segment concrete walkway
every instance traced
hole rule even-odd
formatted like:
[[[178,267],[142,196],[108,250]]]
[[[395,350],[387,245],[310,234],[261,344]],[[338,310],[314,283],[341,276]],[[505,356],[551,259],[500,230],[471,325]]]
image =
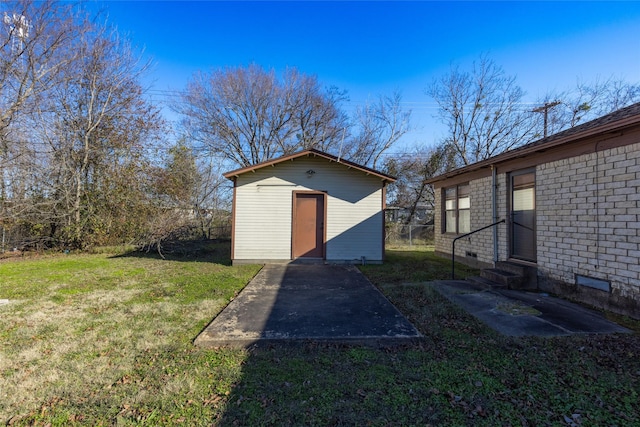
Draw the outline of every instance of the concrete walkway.
[[[434,288],[451,301],[457,304],[495,330],[505,335],[512,336],[558,336],[575,334],[604,333],[629,333],[629,330],[607,320],[600,313],[562,299],[549,296],[545,294],[501,289],[488,289],[463,281],[451,281],[434,281]]]
[[[271,342],[314,341],[384,345],[408,342],[421,339],[421,335],[416,329],[369,281],[358,269],[352,266],[320,265],[266,265],[230,304],[215,318],[195,340],[195,345],[211,347],[227,346],[244,347],[257,343]]]

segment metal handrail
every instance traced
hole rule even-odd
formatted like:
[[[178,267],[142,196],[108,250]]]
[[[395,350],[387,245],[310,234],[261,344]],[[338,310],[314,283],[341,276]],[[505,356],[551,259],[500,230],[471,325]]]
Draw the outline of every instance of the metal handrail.
[[[452,271],[451,279],[455,281],[455,244],[457,240],[467,237],[476,233],[495,226],[501,223],[506,223],[505,219],[500,220],[494,223],[478,229],[457,237],[453,239],[452,244],[452,268],[451,273]]]

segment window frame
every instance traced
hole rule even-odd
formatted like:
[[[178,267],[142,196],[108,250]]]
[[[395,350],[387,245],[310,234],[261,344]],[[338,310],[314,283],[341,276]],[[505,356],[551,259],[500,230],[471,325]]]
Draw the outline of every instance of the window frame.
[[[442,197],[443,206],[442,215],[442,234],[465,234],[471,231],[471,213],[470,190],[470,184],[467,182],[452,186],[443,188]],[[466,212],[468,220],[461,228],[461,212]],[[450,222],[449,218],[454,219],[454,225],[453,229],[449,230]],[[461,205],[466,206],[461,208]]]

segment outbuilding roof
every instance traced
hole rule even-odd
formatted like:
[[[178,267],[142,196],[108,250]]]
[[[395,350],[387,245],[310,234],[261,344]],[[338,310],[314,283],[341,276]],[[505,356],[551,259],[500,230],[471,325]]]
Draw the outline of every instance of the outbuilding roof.
[[[396,178],[390,175],[384,173],[335,156],[315,149],[308,149],[295,153],[242,168],[230,171],[223,174],[225,178],[232,180],[243,174],[250,172],[254,172],[259,169],[285,162],[294,160],[301,157],[318,157],[323,158],[331,162],[342,164],[347,167],[355,169],[376,177],[387,183],[395,182]]]
[[[598,118],[520,147],[461,168],[456,169],[430,179],[426,182],[432,184],[456,176],[464,174],[536,153],[541,153],[568,143],[575,142],[598,135],[621,130],[628,127],[640,124],[640,103],[636,103]]]

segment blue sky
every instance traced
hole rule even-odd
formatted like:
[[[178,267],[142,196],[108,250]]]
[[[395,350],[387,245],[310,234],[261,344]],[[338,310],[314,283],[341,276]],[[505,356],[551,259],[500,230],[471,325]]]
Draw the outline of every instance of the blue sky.
[[[612,76],[640,84],[640,1],[602,2],[589,1],[535,2],[432,1],[382,2],[351,2],[333,1],[293,2],[198,1],[190,2],[158,1],[96,1],[91,7],[103,8],[109,19],[156,63],[149,80],[154,82],[154,99],[160,102],[168,98],[164,90],[181,90],[195,71],[254,63],[278,70],[293,66],[308,74],[315,74],[323,85],[333,85],[348,91],[351,102],[344,108],[348,110],[380,94],[388,94],[398,88],[402,93],[406,108],[413,109],[412,120],[416,129],[404,138],[403,146],[436,143],[445,130],[433,119],[436,104],[423,92],[431,81],[447,72],[453,62],[466,69],[482,54],[487,54],[509,74],[516,76],[518,84],[528,93],[527,100],[531,102],[551,90],[559,91],[571,88],[580,79],[587,82]]]

